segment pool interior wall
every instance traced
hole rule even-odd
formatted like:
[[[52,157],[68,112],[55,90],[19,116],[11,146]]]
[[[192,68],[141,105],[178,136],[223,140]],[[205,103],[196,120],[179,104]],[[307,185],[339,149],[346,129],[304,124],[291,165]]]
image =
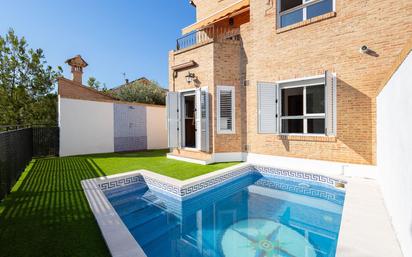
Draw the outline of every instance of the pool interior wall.
[[[132,235],[143,249],[147,256],[178,256],[182,257],[191,256],[234,256],[335,256],[343,206],[345,195],[345,191],[327,183],[320,183],[306,179],[302,176],[287,177],[264,173],[249,167],[249,171],[238,177],[200,191],[182,199],[158,187],[149,185],[144,180],[129,185],[106,190],[104,193]]]

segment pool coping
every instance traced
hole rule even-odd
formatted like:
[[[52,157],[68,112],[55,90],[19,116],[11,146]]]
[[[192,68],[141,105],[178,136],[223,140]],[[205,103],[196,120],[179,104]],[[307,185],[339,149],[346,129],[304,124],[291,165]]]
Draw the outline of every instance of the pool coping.
[[[357,257],[362,256],[385,257],[403,257],[399,242],[392,224],[391,219],[385,205],[379,183],[374,179],[368,179],[356,177],[346,177],[347,182],[345,199],[341,222],[341,226],[338,239],[336,257]]]
[[[139,170],[85,180],[81,182],[88,200],[110,252],[115,257],[147,257],[144,252],[125,225],[104,194],[105,190],[121,187],[135,183],[145,182],[149,186],[169,193],[182,201],[197,194],[214,187],[222,183],[226,183],[240,176],[244,175],[253,167],[263,174],[283,176],[294,179],[303,179],[334,186],[337,182],[346,184],[347,189],[342,214],[341,227],[339,235],[336,256],[343,256],[347,257],[360,255],[351,255],[350,249],[354,242],[354,231],[356,231],[356,239],[360,234],[364,241],[370,237],[370,233],[359,228],[367,225],[372,227],[371,220],[365,217],[359,222],[357,217],[349,209],[346,199],[355,199],[350,208],[367,211],[364,202],[370,200],[366,196],[360,195],[361,188],[352,186],[352,184],[366,179],[346,177],[342,175],[331,175],[324,172],[296,171],[268,165],[261,166],[249,163],[243,163],[185,180],[180,180],[146,170]],[[374,233],[388,235],[381,237],[374,237],[380,240],[388,240],[393,243],[394,232],[392,227],[387,225],[389,218],[387,213],[380,213],[387,216],[382,218],[385,222],[386,233]],[[381,243],[374,248],[363,251],[369,254],[364,256],[385,256],[380,254],[388,250],[381,246],[386,244]],[[389,247],[388,249],[396,251],[396,247]],[[374,208],[382,209],[378,204]],[[395,257],[401,255],[389,255]],[[369,198],[371,194],[366,194]]]
[[[97,183],[98,179],[89,179],[80,181],[91,209],[97,222],[103,237],[110,252],[113,257],[147,257],[143,250],[131,234],[100,188]]]

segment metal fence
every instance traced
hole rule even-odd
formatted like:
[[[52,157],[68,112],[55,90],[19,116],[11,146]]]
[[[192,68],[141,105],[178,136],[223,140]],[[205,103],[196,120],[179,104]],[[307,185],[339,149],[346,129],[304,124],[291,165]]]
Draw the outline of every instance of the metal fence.
[[[13,130],[4,129],[0,134],[0,200],[4,198],[9,192],[33,157],[46,156],[57,156],[59,152],[59,127],[27,127],[25,128],[20,128],[18,127]]]
[[[37,157],[42,156],[59,156],[59,127],[33,127],[33,156]]]

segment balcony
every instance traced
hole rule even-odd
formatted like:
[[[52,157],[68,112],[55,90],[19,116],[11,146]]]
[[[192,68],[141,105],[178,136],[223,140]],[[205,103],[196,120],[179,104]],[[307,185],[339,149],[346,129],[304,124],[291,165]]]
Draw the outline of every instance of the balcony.
[[[191,32],[176,40],[176,51],[177,51],[198,45],[211,42],[232,41],[240,41],[240,28],[220,27],[216,27],[212,26],[203,29]]]

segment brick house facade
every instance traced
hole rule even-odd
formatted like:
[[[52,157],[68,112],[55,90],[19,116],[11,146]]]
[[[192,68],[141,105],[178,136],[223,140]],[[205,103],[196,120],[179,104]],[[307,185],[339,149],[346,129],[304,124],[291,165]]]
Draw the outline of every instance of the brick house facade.
[[[304,17],[301,21],[288,21],[289,10],[283,10],[284,0],[259,1],[217,0],[210,1],[196,0],[197,22],[182,31],[187,32],[196,31],[178,40],[177,50],[169,52],[169,91],[181,92],[193,89],[207,87],[209,96],[208,149],[200,148],[200,136],[196,147],[186,147],[179,142],[173,146],[171,157],[190,158],[209,162],[238,159],[244,153],[290,157],[368,165],[376,165],[376,96],[388,72],[412,34],[412,2],[407,0],[398,1],[386,0],[366,1],[346,0],[323,0],[331,3],[331,9],[320,8],[319,15],[310,16],[319,1],[306,4],[297,2],[291,11],[298,12],[302,9]],[[305,125],[294,125],[276,116],[278,131],[263,134],[258,130],[261,122],[258,91],[259,83],[264,82],[276,85],[277,98],[283,97],[282,81],[300,81],[304,84],[306,78],[322,78],[326,71],[333,73],[336,92],[333,110],[337,113],[333,118],[336,125],[333,134],[324,133],[282,133],[286,123],[308,131],[310,116],[296,121]],[[234,88],[233,133],[218,133],[218,114],[217,91],[219,86],[230,86]],[[276,115],[282,116],[284,106],[276,105]],[[326,110],[329,105],[326,94],[321,106]],[[196,77],[192,83],[188,83],[188,73]],[[363,53],[359,50],[364,44],[369,49]],[[324,124],[328,124],[328,114],[325,110]],[[177,131],[178,137],[182,138],[182,127]],[[175,132],[169,130],[169,136],[173,137]],[[191,37],[195,37],[191,44],[187,44]]]

